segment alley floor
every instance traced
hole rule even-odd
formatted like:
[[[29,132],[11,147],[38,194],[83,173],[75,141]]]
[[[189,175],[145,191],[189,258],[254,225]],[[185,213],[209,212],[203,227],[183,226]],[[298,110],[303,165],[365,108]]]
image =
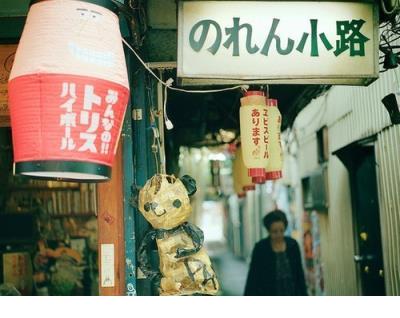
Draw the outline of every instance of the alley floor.
[[[244,260],[233,255],[233,254],[224,243],[210,243],[206,245],[220,284],[221,288],[219,295],[224,296],[241,296],[243,295],[248,269],[248,264]]]

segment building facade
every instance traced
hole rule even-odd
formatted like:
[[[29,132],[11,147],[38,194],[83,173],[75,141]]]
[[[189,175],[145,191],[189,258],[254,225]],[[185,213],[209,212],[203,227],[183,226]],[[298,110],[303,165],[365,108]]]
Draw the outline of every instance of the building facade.
[[[367,278],[374,275],[384,279],[384,292],[388,295],[400,295],[400,289],[400,201],[398,187],[400,176],[398,168],[399,159],[400,129],[397,125],[392,125],[389,115],[381,101],[387,94],[400,92],[399,70],[391,70],[382,74],[379,80],[367,87],[352,87],[334,86],[327,93],[312,101],[297,117],[292,128],[285,132],[286,144],[287,182],[297,188],[297,193],[303,193],[297,196],[297,216],[300,217],[305,210],[313,210],[317,213],[320,229],[322,264],[326,294],[331,295],[357,295],[368,294],[368,288],[379,283],[379,278]],[[378,268],[367,259],[378,258],[382,255],[383,268]],[[367,163],[360,163],[361,158],[371,157],[368,173]],[[311,181],[314,176],[320,176],[321,183]],[[374,219],[368,212],[378,210]],[[319,185],[321,191],[314,190]],[[369,187],[368,182],[375,180]],[[372,178],[366,178],[370,173]]]

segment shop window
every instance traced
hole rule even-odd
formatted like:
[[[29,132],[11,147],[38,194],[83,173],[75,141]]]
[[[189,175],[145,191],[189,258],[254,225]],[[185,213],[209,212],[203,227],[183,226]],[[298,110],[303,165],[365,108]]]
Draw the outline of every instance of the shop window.
[[[97,218],[96,185],[92,183],[84,183],[49,181],[28,178],[21,176],[14,176],[12,172],[12,150],[11,131],[9,127],[1,127],[0,132],[0,273],[0,294],[45,295],[98,295],[97,228]]]
[[[302,183],[303,203],[304,209],[309,210],[327,211],[328,207],[327,168],[322,168],[315,172],[309,176],[302,179]]]

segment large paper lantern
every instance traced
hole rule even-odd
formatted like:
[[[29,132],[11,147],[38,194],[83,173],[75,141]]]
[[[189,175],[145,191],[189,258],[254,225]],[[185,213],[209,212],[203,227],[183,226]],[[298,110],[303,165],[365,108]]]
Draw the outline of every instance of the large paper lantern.
[[[268,139],[267,130],[268,128],[266,98],[262,91],[249,91],[241,98],[240,117],[240,128],[243,158],[244,163],[248,170],[249,176],[251,176],[254,183],[265,183],[265,170],[268,160]]]
[[[268,120],[269,146],[268,144],[269,159],[266,166],[265,172],[265,176],[266,180],[274,180],[282,178],[283,155],[281,143],[281,127],[282,117],[278,108],[278,103],[276,99],[267,99]]]
[[[118,18],[115,5],[109,0],[74,1],[56,0],[37,1],[30,7],[25,27],[16,54],[9,81],[9,99],[14,151],[15,172],[20,174],[37,177],[100,181],[109,179],[111,175],[111,168],[117,145],[129,96],[129,86]]]

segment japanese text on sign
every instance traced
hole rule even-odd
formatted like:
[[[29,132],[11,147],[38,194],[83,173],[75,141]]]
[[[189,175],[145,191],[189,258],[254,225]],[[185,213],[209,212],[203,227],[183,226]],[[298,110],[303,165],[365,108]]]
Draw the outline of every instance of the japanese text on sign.
[[[114,114],[113,107],[118,101],[118,92],[111,89],[107,90],[107,95],[103,97],[95,93],[95,87],[92,85],[84,85],[83,107],[75,106],[78,97],[76,83],[63,82],[60,96],[64,102],[59,106],[63,111],[60,115],[60,126],[64,128],[64,135],[61,139],[60,144],[60,150],[76,150],[79,152],[85,152],[98,153],[106,155],[110,152],[110,143],[112,138],[111,131],[114,125]],[[79,127],[79,140],[74,140],[72,136],[72,129]],[[101,140],[100,149],[97,148],[95,142],[99,137]]]
[[[263,135],[265,147],[264,154],[264,159],[268,159],[269,157],[268,146],[269,148],[269,137],[268,118],[268,112],[267,108],[264,108],[263,113]]]
[[[232,56],[240,56],[240,40],[239,33],[244,32],[246,41],[244,46],[248,54],[254,54],[259,53],[265,56],[269,56],[271,48],[275,48],[276,52],[281,55],[287,55],[296,50],[302,54],[307,43],[311,46],[310,55],[318,58],[319,54],[320,41],[325,49],[337,56],[347,51],[350,56],[365,56],[365,43],[370,39],[363,34],[361,29],[366,21],[361,19],[357,20],[352,20],[336,21],[336,29],[337,39],[329,40],[324,32],[319,32],[318,27],[318,19],[310,19],[310,30],[304,31],[298,43],[290,37],[280,38],[278,30],[280,19],[274,18],[268,32],[262,45],[255,44],[252,37],[253,33],[253,26],[248,23],[240,23],[240,17],[233,17],[232,26],[224,28],[225,38],[223,38],[223,32],[220,24],[213,20],[209,19],[202,20],[196,23],[192,28],[189,35],[189,42],[192,49],[197,52],[202,50],[207,39],[211,37],[210,32],[213,27],[214,31],[211,39],[212,45],[207,48],[210,53],[215,55],[222,46],[227,50],[231,50]],[[286,42],[286,46],[282,44]],[[333,44],[335,44],[335,51]]]
[[[261,136],[260,135],[260,127],[261,125],[260,112],[257,108],[253,108],[251,112],[252,124],[252,140],[255,147],[256,145],[256,150],[253,151],[253,156],[258,157],[259,157],[260,153],[259,146]]]

